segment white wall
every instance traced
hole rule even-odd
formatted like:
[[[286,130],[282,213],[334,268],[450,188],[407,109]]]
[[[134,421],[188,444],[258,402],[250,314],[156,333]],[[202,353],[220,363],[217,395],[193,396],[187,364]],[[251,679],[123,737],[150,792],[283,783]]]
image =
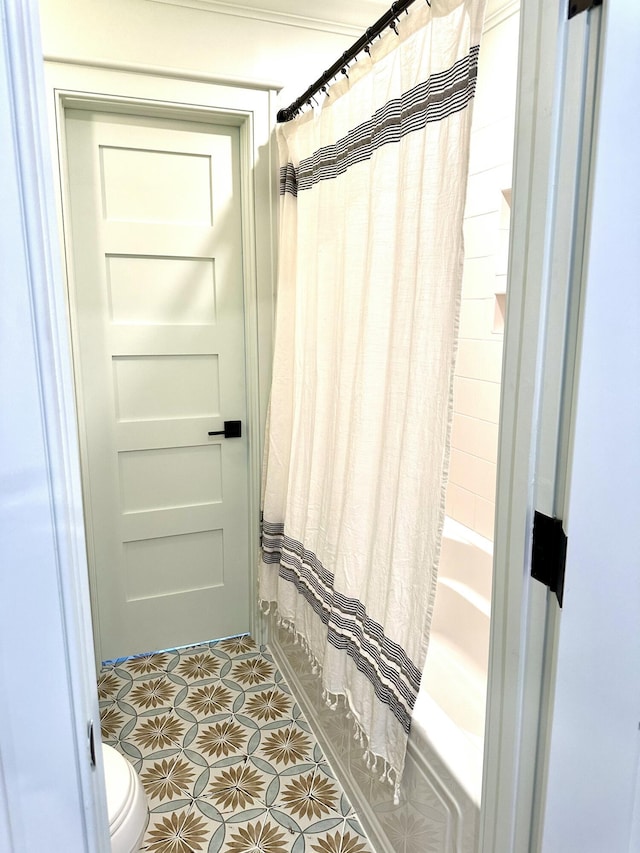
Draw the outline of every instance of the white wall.
[[[180,73],[248,81],[264,86],[283,87],[282,106],[287,105],[305,90],[354,40],[353,35],[339,34],[340,26],[334,33],[315,28],[274,22],[143,0],[40,0],[42,37],[45,56],[85,62],[116,63],[171,69]],[[373,2],[371,19],[363,15],[362,27],[369,26],[380,14]]]
[[[517,4],[503,4],[504,12],[494,13],[496,24],[489,16],[482,42],[471,138],[470,167],[464,226],[465,248],[459,347],[454,386],[454,412],[450,474],[447,495],[447,514],[486,537],[493,539],[495,506],[497,449],[503,338],[502,327],[506,273],[515,116],[519,17]]]

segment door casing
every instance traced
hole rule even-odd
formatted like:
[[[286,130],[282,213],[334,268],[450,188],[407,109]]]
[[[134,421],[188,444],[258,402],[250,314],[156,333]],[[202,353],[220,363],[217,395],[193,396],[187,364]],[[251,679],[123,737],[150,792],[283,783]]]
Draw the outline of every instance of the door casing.
[[[274,305],[273,259],[271,248],[274,244],[274,190],[270,162],[270,139],[268,130],[272,119],[272,91],[249,90],[236,87],[109,71],[105,69],[89,69],[64,63],[46,63],[46,69],[55,92],[54,104],[49,116],[51,133],[56,145],[61,179],[58,198],[58,211],[64,246],[66,290],[75,375],[79,368],[74,342],[77,337],[74,305],[73,242],[69,213],[70,205],[65,128],[66,109],[88,110],[233,125],[238,127],[240,137],[241,203],[244,298],[244,311],[249,471],[249,554],[258,554],[262,447],[270,380]],[[75,379],[75,391],[82,474],[85,478],[86,441],[81,384]],[[262,618],[256,605],[250,610],[250,631],[260,642],[263,637]],[[97,613],[96,580],[92,575],[94,560],[89,558],[89,565],[92,613]],[[88,554],[94,547],[92,520],[85,511],[85,530]],[[255,588],[257,560],[250,560],[250,588]],[[98,649],[97,636],[94,628],[94,648]],[[165,100],[169,93],[176,100]]]
[[[480,838],[480,851],[536,850],[544,809],[548,730],[553,699],[557,606],[548,589],[530,577],[533,510],[564,517],[565,487],[570,456],[571,402],[578,336],[577,319],[581,295],[581,260],[587,225],[587,197],[594,115],[595,80],[599,53],[600,8],[568,20],[565,7],[559,8],[556,0],[522,0],[508,297],[502,385],[487,716]]]

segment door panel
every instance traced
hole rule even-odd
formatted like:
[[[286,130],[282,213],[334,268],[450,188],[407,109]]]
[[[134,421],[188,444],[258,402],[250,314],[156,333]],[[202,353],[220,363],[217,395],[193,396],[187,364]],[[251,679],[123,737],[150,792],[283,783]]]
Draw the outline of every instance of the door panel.
[[[222,429],[223,419],[246,420],[245,366],[238,130],[232,127],[84,111],[67,111],[73,267],[72,307],[79,408],[84,440],[84,491],[94,590],[96,639],[101,659],[178,646],[248,630],[248,464],[246,438],[228,439],[207,433]]]
[[[120,255],[107,256],[107,274],[112,322],[116,324],[185,325],[216,325],[215,298],[215,259],[160,258]],[[182,282],[186,294],[176,294],[176,282]],[[144,287],[144,281],[153,281],[153,288]]]

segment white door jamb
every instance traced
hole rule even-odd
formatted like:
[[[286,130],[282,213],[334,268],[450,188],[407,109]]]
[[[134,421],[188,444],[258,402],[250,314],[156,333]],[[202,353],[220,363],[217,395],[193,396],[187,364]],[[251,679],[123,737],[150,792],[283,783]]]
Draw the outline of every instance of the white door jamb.
[[[90,763],[88,727],[92,719],[97,727],[99,711],[93,662],[79,468],[68,335],[54,199],[53,174],[49,157],[37,4],[0,0],[0,98],[5,106],[0,121],[0,182],[2,186],[0,245],[3,273],[3,307],[0,317],[2,364],[0,368],[0,448],[3,485],[0,539],[3,589],[0,599],[0,726],[0,849],[10,851],[58,849],[106,853],[110,850],[101,752],[97,750],[95,768]]]
[[[567,20],[567,7],[556,0],[522,0],[517,116],[508,297],[502,389],[488,700],[480,851],[533,851],[543,794],[546,713],[553,693],[553,615],[557,606],[547,589],[530,577],[531,539],[534,510],[562,517],[567,466],[572,383],[576,347],[580,266],[586,207],[599,11]]]

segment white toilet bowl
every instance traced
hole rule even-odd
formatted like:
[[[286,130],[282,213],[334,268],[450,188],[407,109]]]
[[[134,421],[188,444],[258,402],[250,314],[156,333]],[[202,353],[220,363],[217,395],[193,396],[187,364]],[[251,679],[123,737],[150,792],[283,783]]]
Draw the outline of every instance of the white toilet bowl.
[[[143,838],[148,818],[147,800],[140,780],[132,765],[110,745],[102,744],[104,770],[112,853],[133,853],[138,850]]]

